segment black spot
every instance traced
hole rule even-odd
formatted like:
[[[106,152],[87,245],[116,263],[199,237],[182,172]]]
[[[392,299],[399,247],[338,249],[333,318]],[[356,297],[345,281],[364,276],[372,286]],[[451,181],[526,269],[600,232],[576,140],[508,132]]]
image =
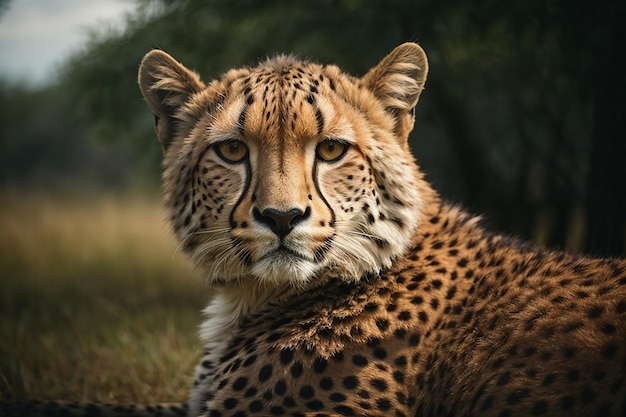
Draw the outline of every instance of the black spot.
[[[286,412],[285,411],[282,407],[278,406],[272,406],[269,411],[273,415],[282,415]]]
[[[544,378],[542,385],[544,387],[550,386],[556,379],[556,377],[557,377],[555,373],[548,373]]]
[[[320,388],[326,391],[327,391],[333,388],[334,384],[332,379],[328,377],[325,377],[321,379],[319,383]]]
[[[399,328],[394,331],[394,336],[398,339],[403,339],[406,337],[407,331],[406,329]]]
[[[293,356],[293,351],[289,349],[282,349],[280,355],[280,361],[283,365],[287,365],[292,362]]]
[[[369,302],[364,306],[364,310],[370,312],[376,311],[378,308],[378,304],[375,302]]]
[[[323,403],[321,401],[317,400],[313,400],[313,401],[308,402],[305,404],[307,408],[308,408],[315,411],[320,410],[324,407]]]
[[[380,398],[376,400],[376,404],[377,408],[378,409],[382,411],[386,411],[390,409],[391,407],[391,402],[386,398]]]
[[[548,403],[545,401],[538,401],[533,404],[533,406],[531,410],[532,415],[542,415],[547,413],[548,411]]]
[[[263,402],[259,400],[256,400],[249,404],[249,410],[253,412],[259,412],[263,410]]]
[[[276,395],[281,396],[283,396],[286,392],[286,381],[283,379],[279,379],[281,380],[277,381],[274,387],[274,391]]]
[[[357,393],[357,395],[361,398],[365,399],[369,399],[370,397],[370,395],[368,391],[366,390],[359,390]]]
[[[595,306],[591,308],[588,313],[588,317],[591,319],[595,319],[600,317],[602,315],[604,308],[605,307],[599,306]]]
[[[575,369],[571,369],[567,372],[566,377],[567,381],[571,383],[574,383],[578,381],[580,377],[580,376],[579,372]]]
[[[228,399],[224,400],[223,404],[226,409],[232,409],[237,406],[238,402],[238,400],[234,398],[226,398]]]
[[[377,390],[381,392],[383,392],[387,390],[388,386],[386,382],[383,379],[377,378],[370,380],[370,385]]]
[[[617,345],[613,344],[608,344],[604,349],[602,353],[603,357],[607,359],[612,357],[617,353],[618,349]]]
[[[398,367],[403,367],[407,365],[407,358],[403,355],[399,356],[394,360],[394,365]]]
[[[420,272],[413,276],[411,279],[412,282],[416,282],[418,283],[422,281],[426,278],[426,274],[422,272]]]
[[[421,337],[420,334],[416,333],[412,333],[409,337],[409,342],[408,340],[409,346],[414,347],[418,345],[419,345]]]
[[[386,331],[389,327],[389,322],[387,319],[383,318],[377,318],[376,321],[376,326],[382,331]]]
[[[299,392],[299,395],[301,398],[308,399],[313,397],[315,393],[314,388],[309,385],[306,385],[302,386]]]
[[[245,392],[244,397],[248,398],[253,397],[256,395],[258,391],[257,388],[253,387],[251,387]]]
[[[428,321],[428,315],[423,311],[421,311],[418,313],[418,317],[420,321],[424,322],[424,323]]]
[[[616,328],[613,324],[607,323],[605,323],[602,327],[602,332],[606,334],[612,334],[616,332]]]
[[[272,365],[270,364],[265,364],[267,365],[263,366],[259,372],[258,378],[260,382],[266,381],[267,380],[271,377],[273,370]]]
[[[333,408],[333,410],[338,414],[344,416],[350,416],[354,415],[354,413],[353,409],[347,406],[343,405],[340,405]]]
[[[449,288],[446,295],[446,299],[450,300],[451,299],[453,298],[455,294],[457,289],[456,286],[453,286]]]
[[[313,365],[313,368],[316,373],[322,373],[326,370],[327,366],[327,362],[325,359],[319,358],[317,359],[316,359]]]
[[[251,365],[256,361],[257,356],[255,355],[251,355],[243,362],[243,366],[246,367],[250,366]]]
[[[400,384],[404,384],[404,382],[405,376],[403,372],[399,371],[394,371],[393,376],[394,380]]]
[[[415,305],[419,305],[423,303],[424,301],[423,297],[419,296],[416,296],[411,299],[411,303]]]
[[[363,367],[368,365],[368,359],[361,355],[354,355],[352,358],[352,360],[353,364],[359,367]]]
[[[402,321],[407,321],[411,319],[411,313],[408,311],[404,310],[398,314],[398,319]]]
[[[344,378],[342,382],[344,387],[347,389],[355,389],[358,385],[358,379],[354,376],[349,376]]]
[[[294,363],[291,367],[290,371],[292,376],[295,378],[298,378],[301,374],[302,376],[302,368],[303,370],[302,362],[294,362]]]
[[[244,377],[239,377],[233,384],[233,389],[237,391],[243,390],[246,386],[248,382],[248,379]]]
[[[324,126],[324,119],[322,114],[320,110],[318,109],[316,109],[316,113],[315,114],[317,122],[317,131],[318,135],[322,133]]]
[[[267,337],[267,341],[271,342],[275,342],[283,336],[283,334],[279,332],[273,332]]]
[[[510,380],[511,373],[508,371],[504,372],[498,377],[496,384],[499,386],[503,386],[508,384]]]
[[[387,353],[385,349],[381,348],[376,348],[373,353],[374,356],[379,359],[384,360],[387,355]]]
[[[346,396],[343,394],[339,392],[334,392],[336,393],[332,393],[329,397],[330,400],[334,402],[342,402],[346,400]]]

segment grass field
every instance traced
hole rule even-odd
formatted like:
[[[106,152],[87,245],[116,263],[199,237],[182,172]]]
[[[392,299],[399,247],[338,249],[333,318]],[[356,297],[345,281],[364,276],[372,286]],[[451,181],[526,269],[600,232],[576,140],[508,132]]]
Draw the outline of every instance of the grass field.
[[[158,197],[118,197],[106,196],[63,199],[34,195],[2,194],[0,200],[0,399],[59,399],[76,401],[131,402],[185,401],[194,366],[202,351],[195,332],[200,319],[199,312],[209,298],[209,292],[186,265],[164,220],[165,216]]]

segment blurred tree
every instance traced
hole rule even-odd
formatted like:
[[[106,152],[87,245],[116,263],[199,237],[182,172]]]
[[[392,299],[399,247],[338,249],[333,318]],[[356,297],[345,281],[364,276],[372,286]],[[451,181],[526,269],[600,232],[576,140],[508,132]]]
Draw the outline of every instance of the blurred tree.
[[[10,0],[0,0],[0,17],[1,17],[3,13],[7,10],[10,4]]]
[[[132,141],[157,161],[160,151],[152,132],[152,119],[145,108],[135,83],[136,70],[143,54],[154,47],[162,48],[209,79],[232,66],[239,66],[278,52],[291,52],[323,62],[336,64],[356,74],[361,74],[399,43],[411,40],[420,42],[429,55],[431,71],[411,142],[423,168],[445,197],[462,201],[474,211],[484,212],[495,227],[557,246],[582,247],[582,239],[571,240],[572,225],[580,224],[587,199],[590,135],[593,119],[595,136],[600,123],[593,109],[592,93],[597,46],[596,36],[603,21],[587,19],[591,0],[582,8],[560,0],[533,2],[515,0],[511,2],[452,0],[445,2],[401,0],[305,0],[297,2],[281,0],[140,0],[124,31],[95,32],[89,45],[68,62],[65,73],[69,90],[95,136]],[[593,158],[592,169],[610,162],[604,157]],[[606,209],[608,202],[598,204]]]
[[[626,120],[626,103],[624,99],[626,92],[626,57],[623,50],[622,42],[626,37],[626,28],[623,23],[626,19],[626,3],[616,1],[604,0],[596,2],[587,9],[596,28],[595,37],[591,39],[590,46],[594,54],[596,65],[593,72],[593,126],[591,134],[590,176],[588,184],[587,207],[589,232],[587,238],[587,250],[593,253],[609,256],[618,256],[624,253],[626,230],[626,137],[624,131]]]
[[[41,190],[63,186],[69,188],[87,186],[94,188],[98,186],[113,188],[130,185],[131,175],[142,162],[132,154],[129,144],[117,142],[108,144],[96,143],[85,140],[84,129],[65,90],[56,85],[36,90],[17,85],[10,85],[5,82],[0,82],[0,189],[13,189],[33,188]]]

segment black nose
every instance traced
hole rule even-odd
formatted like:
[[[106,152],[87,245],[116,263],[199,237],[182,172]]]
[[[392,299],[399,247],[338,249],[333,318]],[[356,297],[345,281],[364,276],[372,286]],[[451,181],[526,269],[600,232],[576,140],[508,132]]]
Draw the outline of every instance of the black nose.
[[[262,213],[255,207],[253,211],[253,215],[256,220],[270,227],[271,230],[281,239],[291,232],[291,231],[296,224],[310,216],[310,208],[307,207],[306,211],[303,211],[297,208],[293,208],[285,211],[278,210],[273,208],[264,209]]]

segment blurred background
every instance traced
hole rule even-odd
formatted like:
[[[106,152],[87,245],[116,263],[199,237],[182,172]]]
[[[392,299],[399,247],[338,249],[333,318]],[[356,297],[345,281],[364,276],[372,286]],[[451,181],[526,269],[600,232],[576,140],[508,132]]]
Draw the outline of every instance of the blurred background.
[[[426,50],[430,63],[429,79],[419,104],[411,146],[428,180],[447,198],[484,217],[490,228],[555,247],[605,256],[624,256],[626,244],[626,59],[622,49],[626,35],[626,2],[607,0],[570,2],[563,0],[451,0],[444,2],[428,0],[99,0],[0,0],[0,280],[0,396],[8,398],[60,398],[82,400],[139,401],[145,398],[183,399],[196,355],[195,326],[207,294],[196,274],[187,268],[163,220],[159,198],[160,147],[153,133],[153,120],[135,83],[140,58],[151,48],[162,48],[209,80],[231,67],[252,64],[272,54],[286,52],[324,63],[335,63],[354,75],[361,75],[401,42],[416,41]],[[91,371],[95,363],[105,363],[95,377]]]

